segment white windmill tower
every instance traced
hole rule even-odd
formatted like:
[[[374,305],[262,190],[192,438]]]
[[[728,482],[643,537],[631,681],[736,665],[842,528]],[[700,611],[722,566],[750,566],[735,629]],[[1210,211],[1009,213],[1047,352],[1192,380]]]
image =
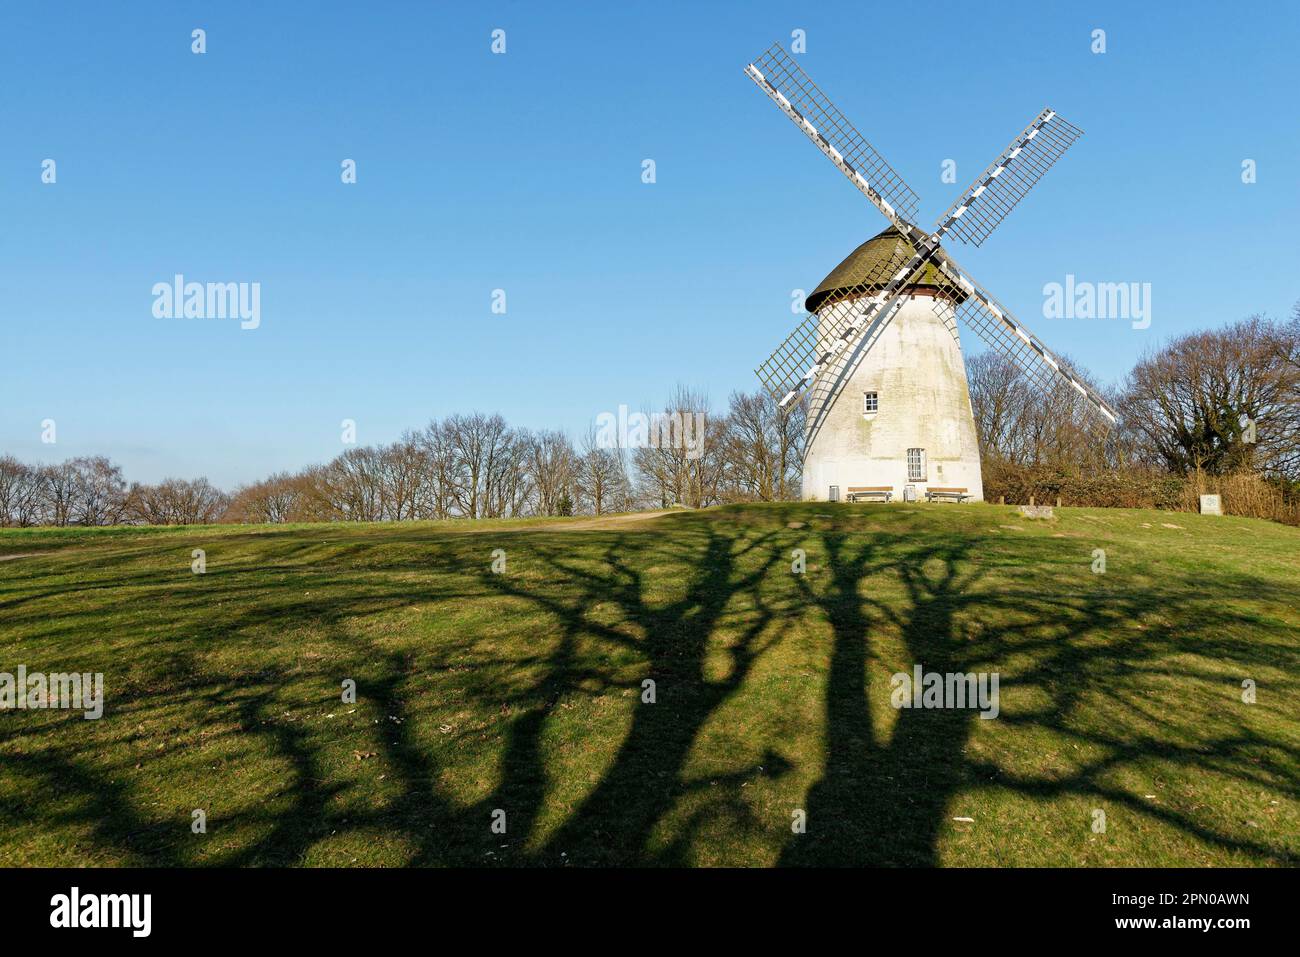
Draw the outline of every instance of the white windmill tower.
[[[887,218],[891,226],[857,248],[807,298],[808,315],[756,372],[784,408],[807,392],[808,410],[804,449],[803,494],[806,499],[925,497],[979,500],[982,496],[979,455],[957,324],[959,319],[1018,367],[1032,383],[1047,391],[1066,381],[1110,424],[1116,415],[1102,399],[961,268],[939,244],[946,234],[978,246],[1082,132],[1048,109],[1039,114],[928,232],[914,225],[919,198],[777,43],[745,68],[746,73]]]

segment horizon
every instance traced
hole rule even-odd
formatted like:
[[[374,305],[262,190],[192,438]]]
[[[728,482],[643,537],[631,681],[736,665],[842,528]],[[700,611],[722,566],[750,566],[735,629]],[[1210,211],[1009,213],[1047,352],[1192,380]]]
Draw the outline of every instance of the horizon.
[[[205,476],[223,490],[330,460],[343,451],[341,420],[356,421],[356,445],[383,445],[452,413],[500,413],[511,425],[581,435],[604,413],[660,407],[678,384],[708,393],[712,410],[761,387],[753,371],[794,327],[793,290],[812,290],[848,253],[888,224],[742,74],[746,63],[799,28],[807,34],[798,62],[920,196],[926,227],[1045,105],[1085,133],[982,248],[944,246],[1049,346],[1110,387],[1148,350],[1185,333],[1223,327],[1255,314],[1284,320],[1300,298],[1296,277],[1260,264],[1300,260],[1293,220],[1300,211],[1299,130],[1286,91],[1298,88],[1294,41],[1300,11],[1282,3],[1237,19],[1206,3],[1180,7],[1177,16],[1104,4],[1087,11],[1020,4],[1003,19],[1026,25],[1016,32],[982,18],[976,4],[945,4],[923,77],[909,91],[900,67],[860,70],[863,55],[915,26],[911,13],[769,3],[696,9],[540,11],[503,3],[465,11],[402,4],[358,16],[343,3],[303,12],[153,3],[134,6],[130,22],[103,8],[11,10],[0,38],[8,136],[0,160],[5,218],[4,402],[0,404],[0,451],[35,465],[104,454],[134,483]],[[235,320],[159,318],[155,288],[179,275],[198,283],[245,283],[260,296],[256,326]],[[1050,286],[1078,282],[1144,287],[1147,326],[1121,319],[1046,318]],[[1105,29],[1106,53],[1092,53],[1092,30]],[[41,442],[44,420],[57,423],[57,444]],[[194,28],[206,30],[206,52],[191,52]],[[506,30],[506,52],[492,53],[494,29]],[[54,183],[41,182],[46,159],[57,162]],[[654,160],[655,183],[642,182],[644,160]],[[356,183],[342,182],[345,161],[355,161]],[[967,355],[981,347],[963,326]]]

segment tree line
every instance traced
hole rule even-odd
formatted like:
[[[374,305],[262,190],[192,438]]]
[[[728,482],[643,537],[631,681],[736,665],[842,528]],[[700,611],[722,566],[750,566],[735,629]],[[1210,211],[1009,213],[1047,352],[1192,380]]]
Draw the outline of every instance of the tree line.
[[[329,463],[272,475],[226,493],[203,479],[169,478],[157,484],[127,483],[119,467],[103,456],[78,457],[53,465],[31,465],[0,455],[0,524],[12,526],[410,520],[601,514],[639,509],[798,499],[804,409],[779,410],[770,395],[733,393],[724,412],[706,414],[695,446],[673,441],[613,444],[593,426],[576,441],[563,431],[512,427],[500,414],[455,414],[407,432],[390,444],[349,447]],[[1117,387],[1101,389],[1083,369],[1069,364],[1119,412],[1116,427],[1105,429],[1080,395],[1067,384],[1042,393],[1002,356],[989,351],[967,359],[967,372],[982,458],[986,499],[1065,495],[1073,504],[1174,506],[1202,476],[1255,476],[1268,483],[1292,510],[1300,508],[1300,303],[1288,323],[1251,317],[1222,329],[1187,334],[1145,354]],[[689,417],[710,407],[704,393],[679,386],[663,406],[663,414]]]
[[[0,457],[0,524],[13,526],[56,525],[251,523],[468,519],[610,513],[676,505],[696,507],[733,502],[797,499],[800,482],[798,445],[803,429],[803,410],[781,411],[766,393],[733,394],[724,413],[710,414],[705,394],[679,386],[662,411],[679,417],[704,412],[704,434],[696,449],[669,442],[623,447],[591,428],[576,442],[562,430],[513,428],[500,414],[455,414],[408,432],[392,443],[348,448],[330,462],[293,472],[281,472],[225,493],[207,480],[170,478],[157,484],[127,483],[119,466],[102,456],[76,458],[54,465],[28,465],[11,456]]]
[[[996,353],[984,353],[967,361],[968,378],[982,456],[986,498],[1022,499],[1036,490],[1043,496],[1064,493],[1077,504],[1171,505],[1160,495],[1180,494],[1184,486],[1219,487],[1205,480],[1249,475],[1269,484],[1294,507],[1300,502],[1300,306],[1286,322],[1253,316],[1221,329],[1186,334],[1144,354],[1119,386],[1103,390],[1074,362],[1071,368],[1108,400],[1120,418],[1112,429],[1103,428],[1083,397],[1066,384],[1045,393],[1032,387],[1013,365]],[[1139,499],[1113,499],[1120,492]]]

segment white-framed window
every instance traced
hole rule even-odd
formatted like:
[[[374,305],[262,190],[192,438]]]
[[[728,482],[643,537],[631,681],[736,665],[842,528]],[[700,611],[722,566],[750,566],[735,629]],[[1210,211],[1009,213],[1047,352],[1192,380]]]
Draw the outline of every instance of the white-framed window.
[[[863,413],[874,413],[878,411],[878,392],[864,392]]]
[[[920,448],[909,448],[907,454],[908,481],[925,481],[927,476],[925,450]]]

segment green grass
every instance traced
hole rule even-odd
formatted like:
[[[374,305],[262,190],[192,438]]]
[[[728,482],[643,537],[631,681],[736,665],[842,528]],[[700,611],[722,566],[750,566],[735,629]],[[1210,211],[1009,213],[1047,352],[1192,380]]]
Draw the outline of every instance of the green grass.
[[[1300,529],[1243,519],[1145,511],[1061,509],[1055,522],[1027,522],[1008,506],[829,504],[731,507],[569,532],[562,522],[0,531],[0,572],[0,671],[103,671],[107,703],[102,721],[63,711],[0,711],[0,865],[183,865],[885,864],[890,865],[1295,865],[1300,857]],[[894,710],[889,677],[918,663],[930,671],[998,671],[1002,714],[994,721],[960,710]],[[191,573],[191,549],[206,549],[207,574]],[[807,551],[807,574],[791,574],[791,551]],[[190,832],[194,808],[207,810],[208,833]],[[358,683],[357,704],[340,701],[342,680]],[[807,811],[807,834],[791,833],[793,810]],[[643,679],[656,681],[657,703],[641,703]],[[506,811],[506,835],[488,829],[496,808]],[[1242,703],[1242,680],[1257,682],[1257,703]],[[507,552],[506,574],[489,570],[496,548]],[[1095,548],[1106,550],[1106,573],[1091,572]],[[1094,809],[1105,811],[1106,832],[1092,832]]]

